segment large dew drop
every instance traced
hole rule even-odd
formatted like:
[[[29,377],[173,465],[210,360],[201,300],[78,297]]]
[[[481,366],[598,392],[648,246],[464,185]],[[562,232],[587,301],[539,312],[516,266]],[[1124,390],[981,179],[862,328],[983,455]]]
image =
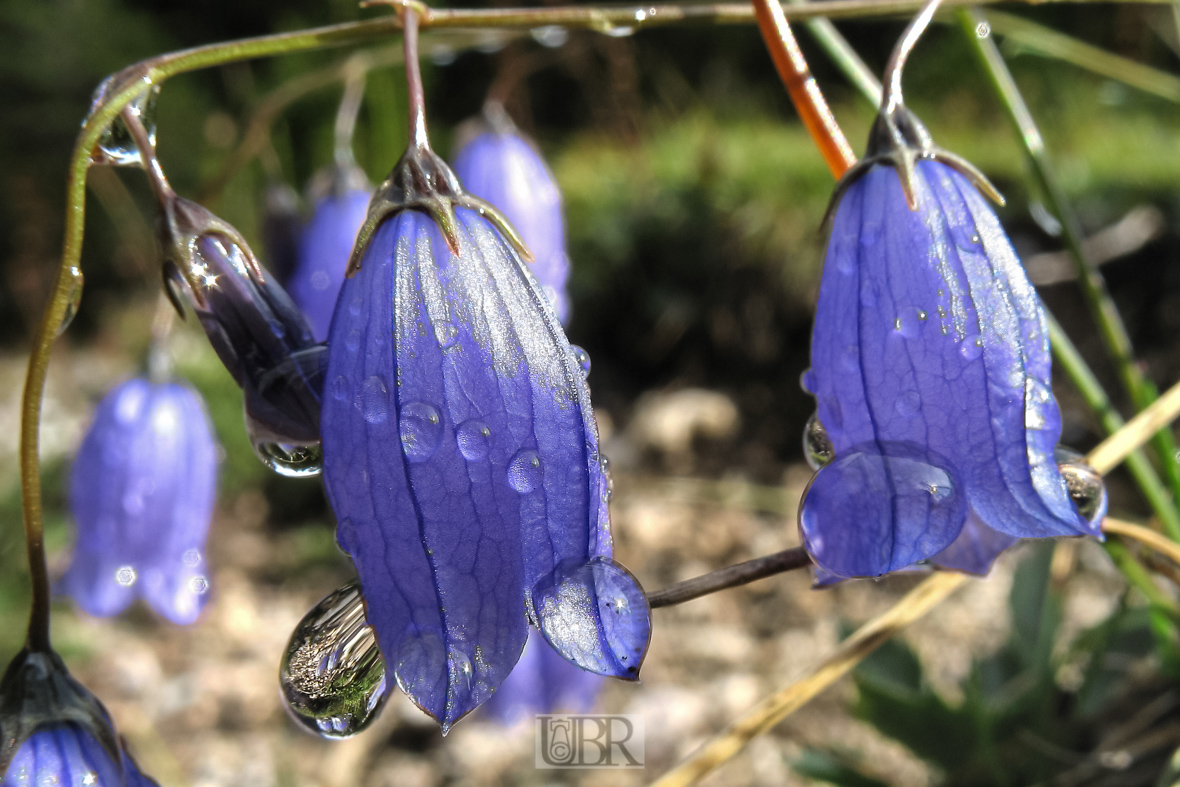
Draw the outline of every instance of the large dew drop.
[[[1059,447],[1055,452],[1055,458],[1062,476],[1065,481],[1071,499],[1081,516],[1091,525],[1095,525],[1105,516],[1107,509],[1107,494],[1103,478],[1095,469],[1086,464],[1082,456],[1071,450]]]
[[[552,575],[541,580],[531,593],[532,613],[547,641],[567,660],[590,672],[631,680],[636,680],[650,640],[651,616],[645,593],[632,575],[623,567],[609,558],[597,557],[584,564],[569,560],[560,563]]]
[[[377,718],[388,696],[384,662],[373,630],[367,623],[359,582],[354,581],[327,596],[302,619],[292,635],[280,666],[280,687],[290,715],[310,731],[327,738],[345,738],[356,734]]]
[[[103,133],[91,156],[92,163],[114,166],[131,166],[142,167],[142,158],[133,138],[120,117],[116,117],[109,128]],[[151,144],[156,145],[156,106],[160,90],[158,85],[150,87],[129,105],[134,113],[138,115],[146,130]],[[98,86],[92,98],[91,113],[95,112],[113,95],[129,85],[121,79],[119,73],[108,77]]]
[[[910,444],[887,443],[880,446],[858,446],[818,471],[805,494],[798,521],[805,545],[819,566],[841,577],[874,577],[905,568],[931,557],[949,546],[960,533],[967,514],[966,498],[950,462]]]
[[[245,420],[248,434],[255,454],[267,467],[283,476],[298,478],[316,477],[321,473],[323,464],[322,447],[319,442],[300,444],[275,441],[268,431],[247,414]]]

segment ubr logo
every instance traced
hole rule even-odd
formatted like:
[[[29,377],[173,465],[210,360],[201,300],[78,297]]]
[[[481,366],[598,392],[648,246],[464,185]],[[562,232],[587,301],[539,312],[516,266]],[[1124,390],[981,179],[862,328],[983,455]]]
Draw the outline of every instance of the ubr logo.
[[[537,715],[536,720],[536,768],[543,769],[586,768],[644,768],[644,724],[642,715]]]

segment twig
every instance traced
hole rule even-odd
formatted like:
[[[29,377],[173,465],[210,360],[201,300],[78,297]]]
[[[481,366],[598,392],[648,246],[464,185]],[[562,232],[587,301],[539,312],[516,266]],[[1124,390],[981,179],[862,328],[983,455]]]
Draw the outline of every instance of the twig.
[[[811,565],[810,557],[803,547],[795,547],[780,552],[746,561],[677,583],[650,594],[648,599],[651,609],[676,605],[722,590],[742,585],[777,574],[806,567]]]

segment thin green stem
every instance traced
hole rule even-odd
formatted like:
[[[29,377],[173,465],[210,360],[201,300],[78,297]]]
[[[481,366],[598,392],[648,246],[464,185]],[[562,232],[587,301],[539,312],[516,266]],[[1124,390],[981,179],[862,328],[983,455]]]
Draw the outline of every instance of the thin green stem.
[[[880,81],[829,19],[821,17],[805,19],[805,25],[811,34],[859,92],[868,98],[874,107],[880,107],[882,88]],[[795,6],[809,5],[808,0],[789,0]]]
[[[1017,43],[1027,51],[1043,56],[1055,58],[1104,77],[1120,81],[1130,86],[1174,102],[1180,102],[1180,77],[1120,56],[1020,17],[996,11],[988,11],[987,20],[993,33],[1001,34],[1008,42]]]
[[[1119,540],[1113,538],[1104,543],[1104,548],[1132,586],[1139,590],[1152,604],[1166,610],[1174,616],[1180,613],[1180,609],[1174,600],[1155,584],[1151,574],[1133,555],[1126,545]]]
[[[1109,435],[1121,428],[1125,422],[1073,343],[1051,313],[1046,310],[1051,345],[1057,362],[1069,377],[1090,408],[1098,417],[1105,432]],[[1124,462],[1144,495],[1169,538],[1180,542],[1180,515],[1169,493],[1145,454],[1140,449],[1129,455]]]
[[[980,38],[976,31],[986,20],[979,11],[959,11],[958,16],[961,27],[1003,106],[1027,154],[1035,180],[1050,210],[1060,221],[1066,248],[1074,262],[1085,299],[1099,328],[1099,332],[1118,371],[1122,382],[1135,408],[1140,411],[1156,399],[1157,392],[1136,362],[1129,336],[1101,274],[1084,252],[1080,224],[1060,184],[1047,154],[1043,139],[1008,69],[990,36]],[[1153,442],[1173,497],[1180,498],[1180,464],[1176,458],[1176,441],[1168,427],[1158,432]]]

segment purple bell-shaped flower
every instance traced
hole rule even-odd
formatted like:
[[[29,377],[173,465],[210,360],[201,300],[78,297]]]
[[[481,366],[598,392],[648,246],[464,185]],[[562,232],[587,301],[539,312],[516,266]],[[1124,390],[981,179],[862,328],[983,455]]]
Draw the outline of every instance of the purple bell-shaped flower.
[[[468,194],[427,142],[416,55],[416,16],[406,8],[407,75],[411,89],[411,146],[375,196],[332,321],[322,420],[325,484],[338,521],[338,542],[354,559],[386,668],[415,703],[441,722],[444,730],[490,697],[520,657],[530,620],[565,658],[594,673],[637,678],[650,633],[650,613],[643,591],[631,575],[611,559],[607,483],[583,369],[515,242],[515,234],[490,205]]]
[[[316,341],[326,341],[332,316],[357,235],[367,216],[372,190],[363,174],[354,164],[334,166],[323,174],[322,183],[312,187],[313,192],[324,192],[314,202],[313,214],[301,233],[297,253],[297,262],[287,287],[292,299],[306,317]]]
[[[198,393],[177,383],[157,384],[134,378],[113,388],[100,403],[71,470],[69,503],[78,531],[71,564],[58,586],[89,614],[108,617],[122,612],[136,597],[144,599],[157,613],[177,624],[189,624],[198,617],[208,598],[209,582],[204,550],[215,502],[218,454],[212,426]]]
[[[925,562],[975,573],[983,573],[997,554],[1020,538],[1098,535],[1104,504],[1080,512],[1064,473],[1097,475],[1072,461],[1059,469],[1055,453],[1062,420],[1050,387],[1050,356],[1047,329],[1039,299],[982,191],[998,199],[987,180],[967,162],[938,148],[900,99],[900,73],[907,53],[934,10],[930,5],[903,38],[889,69],[892,78],[864,160],[848,173],[838,189],[813,332],[812,367],[803,384],[817,398],[818,423],[832,449],[805,494],[799,520],[804,543],[825,578],[877,576]]]
[[[518,232],[533,256],[533,261],[529,268],[554,308],[561,324],[568,324],[570,305],[566,287],[570,272],[561,192],[551,171],[533,143],[519,132],[499,105],[493,104],[485,108],[483,117],[467,127],[467,139],[454,157],[454,171],[467,191],[497,207]]]
[[[504,725],[512,725],[524,720],[532,720],[535,715],[558,712],[587,713],[592,709],[605,681],[603,677],[584,670],[567,660],[551,647],[537,631],[530,630],[525,648],[515,667],[484,707],[484,716]]]
[[[127,753],[112,725],[107,711],[93,694],[72,678],[57,653],[21,650],[9,666],[0,685],[0,785],[16,787],[40,787],[45,784],[75,787],[151,787],[157,783],[142,774],[134,761]]]

